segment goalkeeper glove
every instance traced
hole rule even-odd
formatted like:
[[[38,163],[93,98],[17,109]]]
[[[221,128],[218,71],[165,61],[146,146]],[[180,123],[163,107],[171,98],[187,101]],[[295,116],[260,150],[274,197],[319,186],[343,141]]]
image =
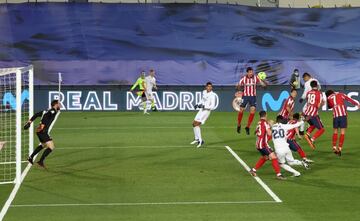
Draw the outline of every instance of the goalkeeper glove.
[[[299,101],[301,103],[305,100],[301,98]]]
[[[203,108],[204,108],[204,105],[202,104],[197,104],[193,107],[196,109],[200,108],[198,109]]]
[[[26,130],[30,128],[31,122],[30,121],[26,123],[23,128],[25,129],[23,130]]]

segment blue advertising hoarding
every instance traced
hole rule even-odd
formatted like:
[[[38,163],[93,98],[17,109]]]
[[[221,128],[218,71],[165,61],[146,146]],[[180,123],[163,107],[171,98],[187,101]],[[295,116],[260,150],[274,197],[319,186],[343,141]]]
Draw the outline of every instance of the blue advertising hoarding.
[[[114,86],[64,86],[60,94],[60,99],[63,111],[140,111],[142,107],[140,105],[141,98],[129,91],[129,87],[112,85]],[[169,86],[162,86],[159,90],[154,92],[154,95],[157,108],[161,111],[193,111],[195,106],[201,99],[201,94],[204,87],[196,86],[189,87]],[[268,86],[267,88],[258,90],[257,95],[257,109],[275,112],[279,111],[284,101],[289,95],[288,87],[280,86]],[[35,89],[35,110],[39,111],[48,108],[51,100],[59,98],[59,93],[56,87],[46,86],[37,86]],[[228,86],[214,86],[214,91],[217,95],[216,111],[220,111],[229,112],[233,111],[232,102],[234,98],[235,88]],[[354,99],[360,100],[359,91],[359,87],[330,87],[335,90],[343,92]],[[298,103],[298,97],[295,107],[295,111],[301,111],[303,104]],[[358,109],[349,104],[348,111],[355,111]],[[325,104],[322,110],[326,111],[327,108]],[[325,91],[327,87],[323,86]]]

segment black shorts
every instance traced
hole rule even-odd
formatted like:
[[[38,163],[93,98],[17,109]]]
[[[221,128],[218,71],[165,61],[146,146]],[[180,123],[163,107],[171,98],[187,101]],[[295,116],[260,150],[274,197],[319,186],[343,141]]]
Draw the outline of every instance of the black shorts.
[[[341,116],[333,118],[333,127],[334,129],[341,128],[347,128],[347,116]]]
[[[38,132],[36,133],[38,137],[38,138],[41,143],[45,143],[52,140],[52,139],[48,133],[46,132]]]
[[[250,107],[256,107],[256,96],[243,96],[243,101],[241,105],[239,105],[243,108],[245,108],[249,103]]]

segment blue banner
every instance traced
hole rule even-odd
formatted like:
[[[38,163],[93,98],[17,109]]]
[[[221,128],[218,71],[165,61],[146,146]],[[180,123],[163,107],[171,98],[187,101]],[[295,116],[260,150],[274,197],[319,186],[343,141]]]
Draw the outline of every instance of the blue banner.
[[[63,111],[138,111],[142,110],[141,99],[135,93],[129,92],[129,87],[121,86],[67,86],[63,87],[59,98],[59,93],[56,86],[37,86],[35,89],[35,110],[39,111],[48,108],[53,99],[59,99],[62,105]],[[205,88],[201,86],[162,86],[158,91],[154,91],[154,99],[158,110],[163,111],[194,111],[194,105],[200,102],[202,92]],[[274,112],[279,112],[284,102],[289,97],[289,87],[285,86],[270,86],[263,89],[258,89],[257,94],[257,110],[264,110]],[[234,98],[234,87],[225,86],[219,87],[214,85],[214,91],[216,94],[216,111],[222,111],[229,112],[233,111],[232,102]],[[358,87],[333,87],[332,85],[331,89],[342,92],[356,100],[360,100],[360,92]],[[304,104],[299,104],[300,94],[296,101],[295,110],[300,112]],[[349,104],[348,111],[355,111],[359,108]],[[327,110],[326,104],[322,110]],[[326,86],[323,86],[324,90],[328,90]]]
[[[333,85],[360,85],[360,76],[357,72],[360,68],[360,9],[303,9],[261,8],[241,6],[210,4],[86,4],[39,3],[35,4],[0,4],[0,67],[17,66],[32,63],[35,67],[35,84],[56,84],[57,72],[62,72],[65,84],[73,85],[116,84],[131,84],[138,76],[141,70],[156,69],[159,84],[176,85],[198,85],[210,80],[219,85],[232,85],[237,82],[247,66],[252,66],[258,71],[266,71],[272,84],[287,84],[290,74],[295,67],[302,72],[310,72],[324,84]]]

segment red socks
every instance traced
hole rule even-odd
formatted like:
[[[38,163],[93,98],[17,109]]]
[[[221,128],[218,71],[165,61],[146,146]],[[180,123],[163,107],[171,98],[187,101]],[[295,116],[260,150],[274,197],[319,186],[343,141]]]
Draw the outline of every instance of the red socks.
[[[298,148],[297,152],[298,152],[301,158],[306,158],[306,155],[304,151],[300,148]]]
[[[326,129],[322,128],[321,129],[317,131],[314,135],[312,139],[313,139],[314,142],[318,137],[319,137],[326,131],[324,130]],[[340,138],[341,140],[341,137]]]
[[[336,147],[337,143],[337,139],[338,135],[337,133],[335,134],[334,132],[332,139],[332,143],[333,147]]]
[[[272,164],[273,168],[277,175],[278,174],[280,173],[280,167],[277,159],[272,159]]]
[[[238,126],[242,125],[241,124],[242,119],[243,115],[243,112],[239,112],[238,115]]]
[[[343,146],[345,135],[346,134],[341,134],[340,137],[339,142],[339,146],[340,152]]]
[[[267,160],[263,157],[261,157],[256,164],[254,168],[255,169],[257,170],[262,167]]]
[[[314,127],[313,125],[309,127],[306,131],[308,134],[311,134],[315,128],[315,125]]]
[[[248,120],[247,127],[250,128],[250,127],[255,115],[255,113],[250,113]]]

